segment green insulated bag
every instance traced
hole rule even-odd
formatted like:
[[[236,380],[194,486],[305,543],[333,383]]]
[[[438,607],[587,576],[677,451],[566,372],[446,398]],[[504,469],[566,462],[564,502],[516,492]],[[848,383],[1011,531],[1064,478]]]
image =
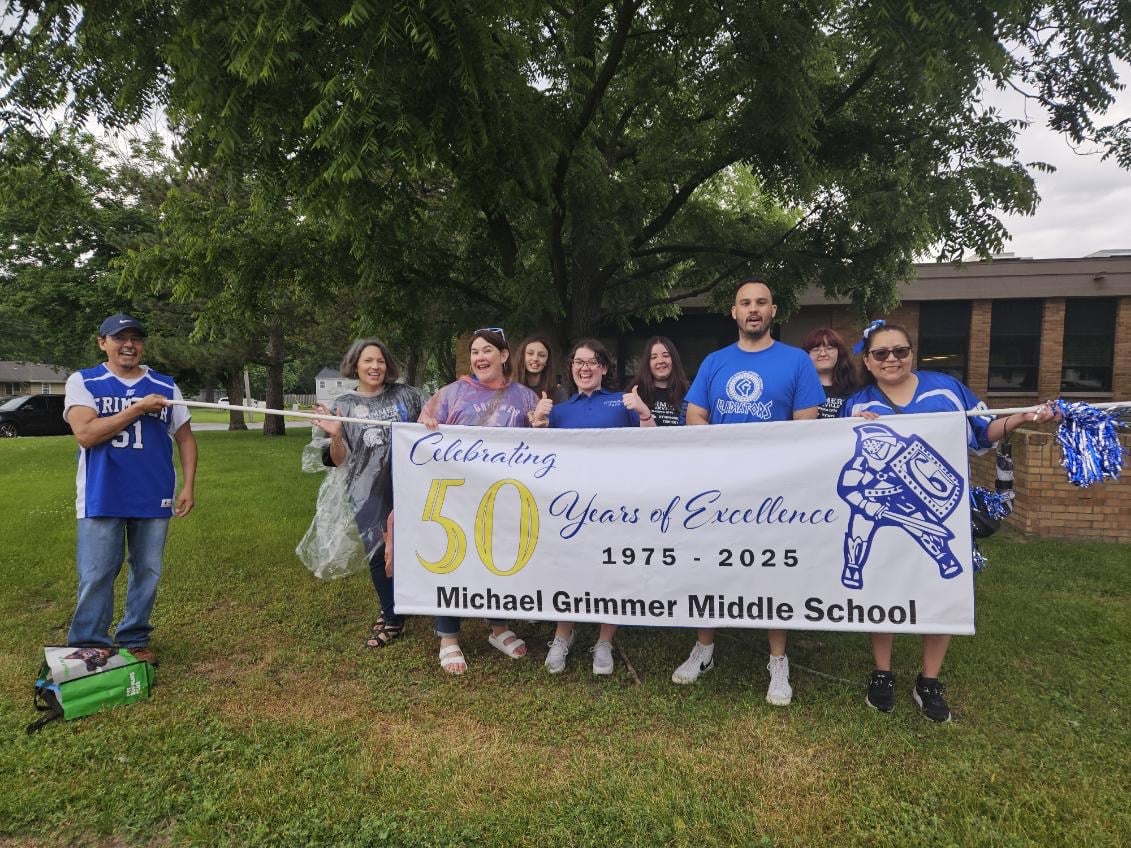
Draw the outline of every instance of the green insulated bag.
[[[26,728],[29,735],[56,718],[73,719],[88,715],[105,708],[131,703],[149,697],[154,681],[154,671],[151,665],[136,658],[125,648],[106,648],[46,647],[44,661],[35,686],[35,708],[45,714]]]

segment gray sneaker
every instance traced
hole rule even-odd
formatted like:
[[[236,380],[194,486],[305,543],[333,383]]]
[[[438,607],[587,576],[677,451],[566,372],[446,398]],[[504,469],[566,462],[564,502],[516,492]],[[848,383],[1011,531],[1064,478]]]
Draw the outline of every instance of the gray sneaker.
[[[788,658],[784,655],[780,657],[771,656],[767,668],[770,673],[770,683],[767,691],[766,700],[769,704],[777,706],[787,706],[791,703],[792,695],[792,689],[789,682],[789,667]]]
[[[567,657],[575,637],[576,630],[566,639],[556,637],[548,644],[550,649],[545,661],[545,667],[550,674],[558,674],[565,670]]]
[[[673,683],[680,684],[690,684],[695,682],[699,676],[713,668],[713,645],[704,645],[696,642],[688,659],[675,670],[672,676]]]
[[[593,657],[593,661],[592,670],[594,675],[612,675],[614,668],[614,662],[612,652],[612,646],[609,641],[599,640],[591,650]]]

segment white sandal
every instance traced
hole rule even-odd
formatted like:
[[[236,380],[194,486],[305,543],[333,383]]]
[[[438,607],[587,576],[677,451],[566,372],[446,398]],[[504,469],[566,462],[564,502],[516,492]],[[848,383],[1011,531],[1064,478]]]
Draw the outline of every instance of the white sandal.
[[[497,635],[489,635],[488,640],[491,645],[504,654],[513,659],[522,659],[527,652],[517,653],[518,649],[525,647],[525,642],[521,638],[517,638],[513,631],[508,629]],[[510,643],[507,642],[508,639],[514,639]]]
[[[467,665],[466,660],[458,643],[442,647],[439,649],[439,662],[444,671],[454,676],[462,675],[466,671]],[[458,665],[463,665],[462,669],[454,669]]]

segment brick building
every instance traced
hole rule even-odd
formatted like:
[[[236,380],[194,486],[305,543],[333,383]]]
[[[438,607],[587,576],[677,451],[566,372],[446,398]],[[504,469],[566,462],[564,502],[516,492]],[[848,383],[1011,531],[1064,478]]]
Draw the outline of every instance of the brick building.
[[[909,328],[920,367],[953,374],[992,406],[1022,406],[1057,396],[1094,402],[1131,399],[1131,250],[1077,259],[1001,259],[967,264],[961,268],[940,264],[917,264],[915,278],[901,287],[902,305],[886,317]],[[800,312],[781,327],[780,338],[797,345],[814,326],[834,326],[850,340],[857,339],[864,322],[846,303],[829,303],[818,290],[804,294]]]
[[[1056,397],[1094,402],[1131,400],[1131,250],[1112,251],[1076,259],[997,259],[991,262],[971,262],[960,268],[947,264],[915,265],[915,277],[900,287],[901,305],[885,317],[908,328],[920,368],[949,373],[960,379],[992,408],[1027,406]],[[1051,428],[1018,431],[1013,437],[1018,508],[1007,524],[1026,535],[1131,542],[1131,468],[1120,481],[1080,490],[1067,483]],[[735,341],[733,320],[692,307],[679,319],[608,339],[618,358],[616,374],[622,384],[632,376],[644,339],[656,331],[670,336],[678,346],[690,375],[710,350]],[[818,289],[803,294],[800,311],[775,328],[775,336],[796,346],[815,327],[834,326],[852,347],[866,321],[848,302],[829,302]],[[993,486],[992,454],[972,460],[972,478],[979,484]],[[1131,439],[1123,436],[1124,447],[1131,447]]]

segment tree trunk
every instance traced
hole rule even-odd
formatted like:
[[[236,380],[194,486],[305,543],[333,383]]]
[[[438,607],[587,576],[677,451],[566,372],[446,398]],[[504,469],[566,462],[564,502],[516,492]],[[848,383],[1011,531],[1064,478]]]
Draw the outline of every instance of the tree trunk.
[[[229,402],[233,405],[243,405],[245,401],[243,387],[242,370],[236,370],[225,376],[225,385]],[[230,410],[228,431],[239,430],[247,431],[247,427],[243,410]]]
[[[411,347],[408,352],[406,364],[406,374],[405,379],[408,384],[419,388],[420,384],[418,377],[420,369],[419,367],[420,359],[419,350],[415,347]]]
[[[284,401],[283,394],[283,369],[285,357],[285,349],[283,333],[280,328],[274,327],[269,331],[266,371],[266,404],[268,408],[282,409]],[[263,430],[264,436],[285,436],[285,419],[279,415],[265,415]]]

